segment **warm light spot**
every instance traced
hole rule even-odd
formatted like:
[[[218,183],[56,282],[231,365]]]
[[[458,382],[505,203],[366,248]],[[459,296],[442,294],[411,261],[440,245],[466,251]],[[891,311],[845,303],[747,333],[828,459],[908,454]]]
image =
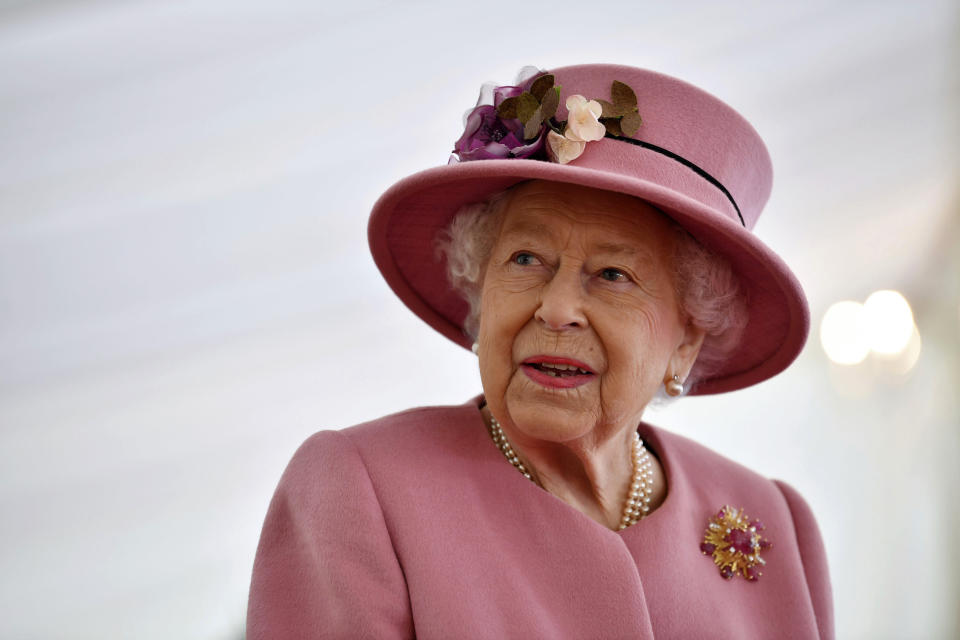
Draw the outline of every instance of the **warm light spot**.
[[[849,301],[842,301],[833,304],[823,316],[820,327],[820,335],[821,343],[828,358],[832,361],[839,364],[850,365],[856,364],[864,360],[870,349],[864,319],[863,306],[859,302]]]
[[[889,372],[900,376],[904,376],[912,370],[919,360],[922,348],[922,343],[920,335],[915,325],[914,325],[909,339],[904,349],[898,353],[893,355],[880,355],[885,370]]]
[[[876,352],[887,355],[897,354],[906,349],[914,332],[914,320],[912,311],[908,302],[898,291],[882,290],[873,293],[868,297],[863,306],[864,319],[870,346]]]

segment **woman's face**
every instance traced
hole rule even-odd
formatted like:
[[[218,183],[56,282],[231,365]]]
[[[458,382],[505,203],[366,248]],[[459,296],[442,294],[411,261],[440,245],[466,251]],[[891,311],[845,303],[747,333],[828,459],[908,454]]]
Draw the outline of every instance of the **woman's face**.
[[[531,182],[518,186],[509,201],[485,271],[482,290],[478,356],[484,393],[492,413],[522,436],[558,442],[636,427],[643,410],[664,379],[676,372],[684,378],[699,348],[699,341],[680,315],[671,275],[675,233],[670,222],[644,202],[619,194],[557,183]]]

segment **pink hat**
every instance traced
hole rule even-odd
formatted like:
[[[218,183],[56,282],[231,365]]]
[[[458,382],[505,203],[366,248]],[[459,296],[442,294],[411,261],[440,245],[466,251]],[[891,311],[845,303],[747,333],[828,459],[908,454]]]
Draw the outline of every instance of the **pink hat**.
[[[467,131],[457,143],[458,162],[422,171],[397,182],[375,203],[367,229],[373,258],[390,286],[412,311],[445,336],[468,349],[472,342],[461,327],[469,306],[449,285],[442,257],[437,256],[436,239],[462,205],[483,201],[488,195],[523,181],[534,179],[568,183],[633,195],[655,206],[713,251],[725,257],[739,276],[747,297],[749,319],[740,344],[721,368],[694,388],[693,394],[718,393],[746,387],[778,374],[798,356],[809,331],[809,311],[801,286],[784,262],[751,232],[771,190],[772,170],[769,155],[759,135],[744,118],[720,100],[683,81],[650,71],[618,65],[583,65],[555,69],[539,85],[530,78],[520,87],[499,87],[492,94],[493,106],[479,106],[467,116]],[[591,123],[588,103],[568,104],[580,114],[586,114],[587,129],[574,130],[566,102],[574,94],[606,102]],[[597,136],[597,121],[606,127]]]

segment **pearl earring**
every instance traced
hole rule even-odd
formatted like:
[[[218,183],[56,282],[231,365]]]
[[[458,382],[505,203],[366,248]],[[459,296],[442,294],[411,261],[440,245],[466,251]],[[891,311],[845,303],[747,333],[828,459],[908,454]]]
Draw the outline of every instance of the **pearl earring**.
[[[674,374],[672,378],[665,383],[665,389],[667,394],[674,397],[681,395],[683,392],[683,387],[678,374]]]
[[[472,345],[471,349],[474,354],[478,354],[479,349],[479,345],[478,342],[474,342]]]

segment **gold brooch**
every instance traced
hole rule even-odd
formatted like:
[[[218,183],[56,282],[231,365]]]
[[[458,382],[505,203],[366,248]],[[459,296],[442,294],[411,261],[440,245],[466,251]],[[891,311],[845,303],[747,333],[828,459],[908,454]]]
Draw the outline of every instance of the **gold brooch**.
[[[760,520],[751,520],[744,512],[742,508],[738,511],[729,506],[725,506],[709,520],[700,549],[704,555],[712,555],[721,575],[728,580],[738,573],[750,581],[756,581],[761,574],[760,568],[766,564],[759,552],[771,548],[771,543],[759,534],[765,528]]]

